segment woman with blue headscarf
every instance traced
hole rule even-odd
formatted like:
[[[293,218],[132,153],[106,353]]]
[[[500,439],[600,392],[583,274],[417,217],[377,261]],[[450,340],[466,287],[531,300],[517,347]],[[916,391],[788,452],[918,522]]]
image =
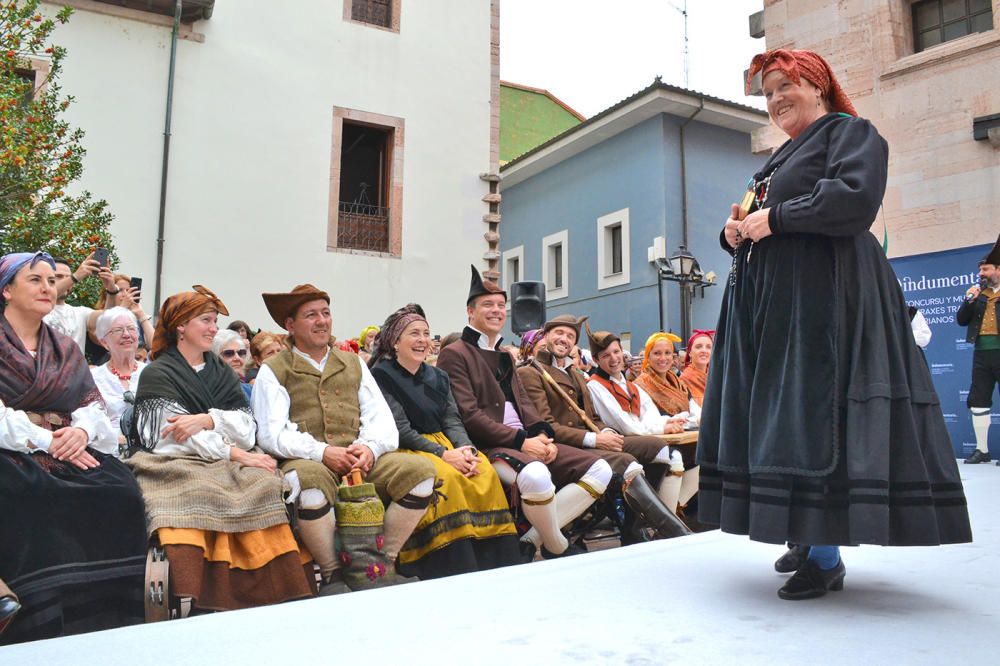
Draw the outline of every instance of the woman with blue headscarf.
[[[73,340],[54,331],[42,321],[56,303],[54,262],[49,255],[41,252],[8,254],[0,259],[0,508],[0,577],[19,596],[22,610],[3,637],[2,643],[14,643],[141,622],[143,617],[142,592],[146,548],[143,500],[131,472],[115,457],[118,443],[83,355]]]

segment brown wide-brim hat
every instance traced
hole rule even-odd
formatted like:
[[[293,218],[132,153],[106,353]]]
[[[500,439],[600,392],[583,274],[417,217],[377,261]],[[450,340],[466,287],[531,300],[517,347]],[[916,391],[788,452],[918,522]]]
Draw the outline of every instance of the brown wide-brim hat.
[[[329,304],[331,299],[327,293],[310,284],[306,283],[294,287],[292,291],[287,293],[263,293],[262,297],[266,307],[273,320],[283,329],[285,329],[287,319],[292,316],[302,304],[319,299],[325,300]]]
[[[612,332],[604,331],[592,332],[588,323],[586,329],[590,351],[596,362],[596,358],[598,354],[606,349],[614,342],[620,342],[620,338]]]
[[[565,314],[554,317],[550,320],[545,322],[543,326],[543,333],[547,334],[552,329],[561,326],[567,327],[573,329],[576,333],[577,339],[579,342],[580,334],[580,327],[590,316],[585,316],[577,318],[569,314]]]

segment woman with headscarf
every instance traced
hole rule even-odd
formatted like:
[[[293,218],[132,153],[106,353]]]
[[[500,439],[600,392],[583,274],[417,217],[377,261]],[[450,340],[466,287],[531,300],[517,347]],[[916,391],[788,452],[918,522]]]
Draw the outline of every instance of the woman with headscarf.
[[[56,304],[55,263],[46,253],[11,253],[0,259],[0,523],[0,577],[19,597],[23,610],[4,635],[3,642],[19,642],[137,623],[144,619],[141,592],[147,547],[141,494],[129,470],[116,458],[118,442],[81,351],[72,339],[55,332],[41,320]]]
[[[663,415],[675,415],[689,410],[690,395],[686,384],[671,371],[676,353],[674,344],[682,341],[673,333],[658,332],[651,335],[646,341],[642,358],[641,372],[635,381],[651,398]]]
[[[695,412],[700,413],[703,402],[714,341],[715,331],[694,330],[687,344],[683,370],[680,377],[687,387],[696,406]]]
[[[209,290],[197,284],[193,291],[174,294],[163,303],[152,342],[153,361],[144,369],[138,389],[129,440],[133,454],[128,459],[146,499],[148,531],[164,546],[170,565],[172,594],[192,598],[196,609],[221,610],[249,607],[309,596],[314,592],[305,558],[300,552],[286,517],[283,480],[276,472],[276,460],[254,450],[256,427],[236,374],[212,350],[219,314],[229,314],[224,304]]]
[[[971,541],[966,503],[951,444],[931,378],[912,338],[902,291],[878,241],[869,231],[879,209],[887,182],[887,144],[870,122],[859,117],[824,59],[812,51],[772,50],[753,58],[746,83],[759,72],[770,118],[789,138],[754,176],[741,205],[734,204],[720,236],[721,245],[733,255],[704,401],[698,447],[702,467],[699,519],[762,542],[805,544],[809,553],[777,594],[788,600],[812,598],[843,588],[845,573],[839,545],[933,545]]]
[[[357,352],[367,364],[371,357],[375,350],[377,336],[380,331],[379,327],[375,325],[371,325],[364,328],[357,339],[358,347]]]
[[[428,458],[433,462],[439,483],[437,503],[430,506],[399,554],[399,565],[409,574],[424,578],[433,578],[519,563],[520,557],[517,534],[499,478],[485,456],[472,445],[459,414],[446,373],[423,362],[431,348],[430,331],[420,305],[410,304],[388,316],[380,331],[375,355],[371,359],[372,372],[394,415],[399,433],[399,450]]]

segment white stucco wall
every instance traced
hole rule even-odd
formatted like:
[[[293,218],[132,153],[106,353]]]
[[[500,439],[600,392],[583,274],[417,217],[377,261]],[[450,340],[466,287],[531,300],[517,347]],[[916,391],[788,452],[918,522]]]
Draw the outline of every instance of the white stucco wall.
[[[290,4],[261,0],[218,0],[212,19],[194,24],[205,42],[179,40],[176,67],[163,278],[163,297],[199,282],[214,290],[228,305],[233,317],[273,330],[259,293],[288,290],[297,283],[311,282],[331,292],[337,338],[351,337],[409,300],[425,305],[433,331],[441,335],[464,325],[469,263],[482,264],[486,184],[477,176],[490,170],[490,0],[402,0],[400,34],[343,21],[343,0],[296,0]],[[113,228],[124,271],[145,278],[144,302],[152,307],[163,126],[170,39],[169,28],[77,10],[69,24],[56,30],[55,41],[69,49],[63,79],[64,91],[78,98],[68,118],[87,132],[84,186],[109,201],[117,219]],[[402,259],[362,256],[326,251],[331,150],[332,107],[346,107],[405,119]]]

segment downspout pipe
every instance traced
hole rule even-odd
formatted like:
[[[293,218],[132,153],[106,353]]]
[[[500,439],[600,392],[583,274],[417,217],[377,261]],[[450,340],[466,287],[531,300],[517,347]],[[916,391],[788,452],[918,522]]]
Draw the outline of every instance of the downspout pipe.
[[[704,108],[704,98],[699,98],[699,107],[680,125],[679,131],[680,172],[682,195],[682,232],[683,244],[687,249],[689,242],[688,203],[688,193],[686,169],[686,153],[685,132],[686,126],[698,116]]]
[[[165,218],[168,178],[169,155],[171,132],[172,108],[177,44],[182,10],[182,0],[176,0],[170,52],[165,119],[161,173],[161,180],[156,247],[156,266],[154,304],[154,312],[158,313],[161,307],[163,260],[164,254]]]

